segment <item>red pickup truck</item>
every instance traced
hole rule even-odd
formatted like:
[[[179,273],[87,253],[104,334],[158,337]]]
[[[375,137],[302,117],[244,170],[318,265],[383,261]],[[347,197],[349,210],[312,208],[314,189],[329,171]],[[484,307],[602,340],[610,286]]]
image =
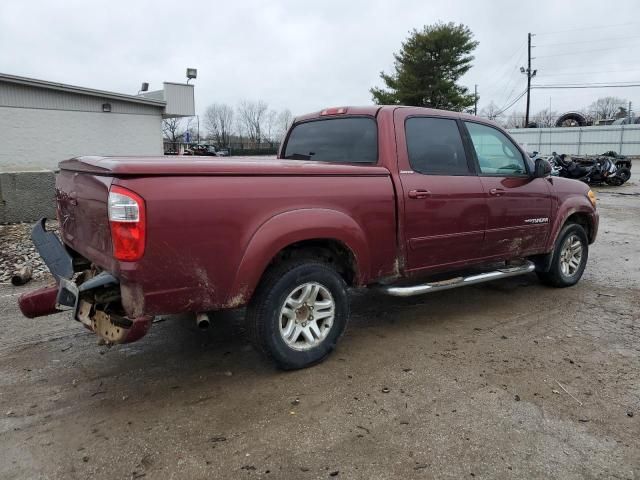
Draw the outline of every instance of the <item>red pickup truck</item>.
[[[133,342],[147,333],[154,315],[193,312],[203,325],[212,311],[246,306],[247,328],[254,343],[283,369],[302,368],[321,361],[334,347],[349,321],[348,287],[372,287],[382,294],[407,296],[432,292],[535,271],[544,283],[560,288],[578,283],[586,264],[589,245],[595,240],[598,228],[595,196],[584,183],[550,176],[550,165],[542,159],[535,162],[497,125],[471,115],[413,107],[336,107],[295,119],[276,159],[254,158],[81,157],[61,162],[55,187],[62,242],[39,221],[31,235],[58,284],[25,295],[19,300],[23,313],[30,318],[69,307],[74,318],[111,343]]]

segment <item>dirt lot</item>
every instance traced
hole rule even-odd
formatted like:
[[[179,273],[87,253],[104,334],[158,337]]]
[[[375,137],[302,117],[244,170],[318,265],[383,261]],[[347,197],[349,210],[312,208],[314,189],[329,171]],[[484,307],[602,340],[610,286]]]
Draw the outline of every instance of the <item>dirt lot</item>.
[[[582,281],[577,287],[558,291],[538,285],[535,275],[409,299],[384,298],[369,292],[353,293],[353,321],[334,355],[324,363],[308,370],[286,373],[275,370],[243,341],[240,311],[219,316],[210,331],[200,332],[189,318],[161,318],[142,342],[108,349],[63,314],[35,321],[21,318],[15,305],[17,294],[38,284],[22,287],[0,286],[0,478],[120,479],[133,478],[561,478],[640,479],[640,189],[636,182],[617,189],[600,189],[601,230]]]

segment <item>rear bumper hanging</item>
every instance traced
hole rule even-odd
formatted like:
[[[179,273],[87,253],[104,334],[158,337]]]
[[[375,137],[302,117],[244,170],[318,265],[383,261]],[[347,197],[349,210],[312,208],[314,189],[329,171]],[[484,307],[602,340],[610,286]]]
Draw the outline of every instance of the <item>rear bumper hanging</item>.
[[[86,300],[87,296],[83,293],[107,287],[117,287],[119,283],[118,279],[108,272],[104,271],[78,285],[73,279],[74,274],[73,259],[56,234],[45,230],[46,219],[44,218],[37,222],[32,231],[32,239],[36,248],[56,280],[56,284],[23,294],[18,301],[21,312],[28,318],[43,316],[70,309],[74,319],[80,322],[110,343],[129,343],[137,340],[145,335],[151,326],[153,317],[145,315],[134,318],[125,317],[95,308],[95,304]]]

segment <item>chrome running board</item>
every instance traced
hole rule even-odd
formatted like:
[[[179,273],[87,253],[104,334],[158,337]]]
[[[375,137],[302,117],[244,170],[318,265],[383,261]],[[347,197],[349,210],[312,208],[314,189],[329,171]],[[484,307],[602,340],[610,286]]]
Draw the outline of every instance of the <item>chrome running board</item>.
[[[445,290],[481,283],[498,279],[521,275],[535,271],[535,266],[533,262],[528,261],[524,264],[518,266],[502,268],[494,271],[463,277],[457,277],[441,281],[411,286],[387,286],[381,287],[381,291],[392,296],[405,297]]]

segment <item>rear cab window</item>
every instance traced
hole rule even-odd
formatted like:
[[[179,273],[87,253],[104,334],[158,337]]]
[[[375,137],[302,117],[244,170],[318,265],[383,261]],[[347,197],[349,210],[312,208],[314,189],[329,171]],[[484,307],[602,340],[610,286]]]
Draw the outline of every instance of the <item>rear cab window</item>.
[[[378,153],[377,138],[377,123],[372,117],[348,117],[346,118],[333,118],[307,121],[295,125],[288,137],[282,157],[286,159],[301,160],[309,160],[339,163],[358,163],[373,164],[377,162]]]

